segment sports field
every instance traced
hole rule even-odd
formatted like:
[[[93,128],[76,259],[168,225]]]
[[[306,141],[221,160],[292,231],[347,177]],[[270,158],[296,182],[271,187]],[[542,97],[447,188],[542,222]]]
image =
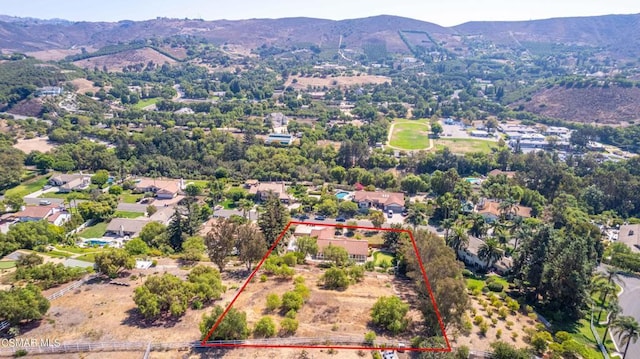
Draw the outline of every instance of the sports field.
[[[390,129],[389,144],[391,147],[403,150],[414,150],[429,149],[431,146],[429,135],[430,128],[428,124],[427,120],[395,120]]]

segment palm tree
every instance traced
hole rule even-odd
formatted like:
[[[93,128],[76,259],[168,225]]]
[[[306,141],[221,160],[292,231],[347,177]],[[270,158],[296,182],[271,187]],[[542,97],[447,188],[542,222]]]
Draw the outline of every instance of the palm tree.
[[[458,251],[463,250],[468,247],[469,242],[469,238],[466,231],[466,228],[457,224],[452,227],[453,232],[451,236],[448,237],[448,242],[445,242],[455,251],[457,259],[459,257]]]
[[[504,247],[507,245],[510,239],[510,235],[508,231],[506,229],[502,228],[498,228],[494,231],[493,235],[500,244]]]
[[[605,332],[603,336],[603,341],[606,342],[608,332],[612,324],[616,321],[618,317],[622,314],[623,310],[619,304],[618,305],[617,297],[616,299],[611,301],[610,304],[607,309],[609,310]]]
[[[448,244],[449,239],[449,233],[454,224],[454,220],[450,218],[446,218],[448,219],[444,219],[441,223],[441,226],[444,228],[445,232],[445,243],[446,241]]]
[[[615,320],[612,324],[612,331],[614,335],[618,336],[620,340],[620,344],[625,345],[623,359],[625,359],[628,352],[629,345],[632,343],[636,343],[640,334],[640,325],[634,317],[628,316],[621,316]]]
[[[475,213],[471,215],[471,226],[469,230],[469,233],[474,236],[480,238],[484,237],[485,234],[486,236],[487,230],[487,225],[485,220],[483,216],[477,213]]]
[[[223,199],[222,198],[224,192],[225,186],[224,182],[221,180],[216,180],[209,182],[209,195],[211,199],[213,206],[212,205],[214,214],[215,212],[215,208],[219,202]]]
[[[424,224],[426,216],[424,212],[419,208],[413,206],[409,208],[407,215],[404,220],[406,224],[410,224],[413,226],[414,232],[415,232],[418,225]]]
[[[511,197],[507,197],[499,204],[500,218],[504,220],[507,219],[511,218],[511,215],[516,215],[518,210],[517,201]]]
[[[242,210],[243,216],[244,218],[248,219],[247,213],[254,207],[254,203],[251,200],[244,198],[238,202],[238,207],[241,211]]]
[[[492,264],[501,259],[504,255],[504,253],[500,246],[499,242],[495,238],[490,238],[482,244],[479,248],[478,253],[478,257],[483,260],[485,260],[487,264],[485,270],[489,271],[488,270]]]
[[[513,235],[515,240],[514,247],[514,251],[518,250],[518,245],[520,241],[525,241],[533,237],[533,231],[530,225],[523,225],[519,228],[515,229]]]

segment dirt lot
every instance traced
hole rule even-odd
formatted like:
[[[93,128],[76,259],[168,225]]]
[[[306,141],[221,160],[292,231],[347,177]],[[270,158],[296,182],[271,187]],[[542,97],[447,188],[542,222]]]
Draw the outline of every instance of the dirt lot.
[[[69,81],[78,88],[77,93],[84,94],[89,91],[94,92],[94,93],[98,91],[99,91],[99,87],[94,86],[93,82],[83,78],[80,78]]]
[[[379,84],[392,81],[389,77],[382,76],[366,75],[365,74],[358,76],[344,76],[332,77],[328,76],[324,78],[318,77],[308,77],[290,76],[284,86],[291,86],[296,89],[307,89],[308,86],[315,87],[313,86],[322,87],[343,87],[361,84]],[[292,83],[294,79],[298,79],[296,83]]]
[[[56,61],[61,60],[68,56],[77,54],[81,52],[80,48],[76,49],[55,49],[39,51],[31,52],[27,52],[26,54],[34,57],[39,60],[46,61]],[[87,49],[88,52],[93,50]]]
[[[528,327],[535,327],[536,322],[520,312],[514,313],[509,313],[505,320],[498,320],[495,326],[488,317],[488,314],[479,303],[480,299],[487,300],[487,296],[482,294],[477,297],[470,296],[472,308],[475,308],[476,314],[474,315],[470,312],[467,313],[472,321],[477,314],[483,316],[485,322],[488,322],[489,326],[486,336],[481,335],[478,325],[474,325],[470,335],[468,336],[458,336],[448,333],[452,346],[456,346],[465,345],[475,350],[486,351],[490,350],[489,343],[499,340],[507,342],[519,348],[524,348],[529,346],[522,340],[526,335],[524,329]],[[514,323],[509,330],[506,324],[509,320]],[[497,337],[497,330],[502,330],[501,338]],[[514,340],[513,333],[517,333],[517,336]],[[492,318],[498,318],[495,312]],[[487,308],[492,309],[491,304]]]
[[[158,65],[162,65],[166,62],[173,65],[176,61],[150,48],[144,48],[142,49],[125,51],[111,55],[100,56],[77,61],[73,63],[80,67],[92,69],[95,67],[102,69],[105,65],[109,71],[120,72],[126,66],[142,63],[146,65],[150,61],[152,61]]]
[[[38,137],[31,139],[19,139],[13,147],[18,149],[28,154],[36,150],[44,153],[48,152],[56,146],[49,142],[48,137]]]

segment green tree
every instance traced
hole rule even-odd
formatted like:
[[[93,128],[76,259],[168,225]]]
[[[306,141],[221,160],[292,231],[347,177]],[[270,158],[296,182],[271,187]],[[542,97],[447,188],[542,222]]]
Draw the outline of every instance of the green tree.
[[[128,253],[135,256],[136,255],[143,255],[147,254],[150,250],[148,246],[142,239],[138,238],[134,238],[126,242],[124,248]]]
[[[453,232],[448,238],[447,246],[448,244],[455,252],[457,258],[459,258],[459,251],[463,250],[467,248],[469,243],[469,238],[466,231],[466,228],[459,224],[457,224],[452,228]]]
[[[264,237],[257,227],[252,224],[245,224],[238,227],[237,232],[237,242],[236,247],[238,251],[238,259],[246,265],[247,271],[251,271],[253,263],[257,262],[263,258],[267,251],[267,246]]]
[[[167,273],[161,276],[152,276],[148,278],[142,286],[138,287],[134,290],[134,300],[141,314],[148,320],[155,320],[166,314],[176,317],[182,316],[186,312],[191,294],[190,289],[185,282],[173,275]]]
[[[184,241],[182,245],[182,252],[180,256],[180,259],[186,262],[199,262],[202,258],[202,256],[205,252],[206,248],[204,240],[201,236],[193,236]]]
[[[341,213],[348,217],[352,217],[356,215],[358,212],[358,205],[355,203],[351,201],[343,201],[339,203],[338,208],[339,213]]]
[[[241,199],[238,203],[238,208],[242,211],[243,215],[247,220],[248,218],[249,220],[248,215],[250,211],[254,206],[254,202],[248,199]]]
[[[378,299],[372,308],[371,313],[372,322],[377,326],[389,331],[395,335],[404,331],[407,327],[409,323],[407,316],[409,305],[401,301],[400,298],[393,296],[388,297],[382,297]]]
[[[91,178],[91,183],[96,185],[99,187],[101,187],[106,184],[109,178],[109,174],[108,171],[104,170],[98,170]]]
[[[478,250],[478,257],[486,262],[485,270],[489,270],[490,267],[504,256],[504,252],[499,246],[497,239],[489,238],[481,244]]]
[[[325,288],[330,289],[338,289],[342,290],[346,289],[349,285],[350,281],[349,277],[344,269],[340,268],[333,267],[326,270],[326,271],[322,276],[320,280],[323,284]]]
[[[210,231],[205,235],[205,243],[207,248],[207,252],[212,262],[217,265],[220,271],[223,271],[235,246],[236,242],[237,225],[229,219],[224,219],[216,222]]]
[[[95,255],[95,266],[97,272],[110,278],[115,278],[122,272],[120,271],[131,269],[135,267],[135,260],[125,249],[117,249],[108,249]]]
[[[428,190],[428,185],[422,179],[422,178],[413,174],[409,174],[400,181],[401,189],[411,195],[413,195],[418,192],[422,192]]]
[[[438,138],[443,131],[443,127],[438,122],[434,122],[430,124],[431,130],[431,132],[435,138]]]
[[[271,195],[264,205],[264,211],[260,215],[258,222],[258,224],[263,234],[268,246],[270,247],[274,244],[278,237],[283,231],[289,221],[289,217],[285,206],[280,201],[277,196]]]
[[[281,333],[284,335],[293,335],[297,331],[299,324],[298,320],[297,320],[293,318],[284,318],[280,323],[281,329]]]
[[[313,237],[307,236],[302,236],[296,239],[296,251],[300,254],[302,258],[306,258],[308,254],[309,255],[315,256],[318,252],[317,238]]]
[[[196,184],[192,183],[189,183],[185,188],[184,193],[189,197],[194,198],[198,196],[202,193],[202,188]]]
[[[11,194],[6,194],[4,198],[4,205],[10,208],[11,211],[19,211],[25,204],[23,197],[18,194],[10,193]]]
[[[276,325],[273,319],[268,316],[264,316],[257,322],[254,328],[253,332],[255,337],[264,338],[268,338],[272,337],[276,335]]]
[[[279,295],[274,293],[271,293],[267,295],[266,302],[266,306],[267,310],[272,311],[274,311],[282,305],[282,302]]]
[[[625,359],[628,353],[628,349],[631,343],[636,343],[640,334],[640,326],[635,318],[630,316],[620,316],[612,325],[612,331],[614,335],[618,336],[620,340],[620,344],[625,346],[624,354],[622,359]]]
[[[108,193],[112,195],[117,196],[121,195],[123,191],[123,189],[121,186],[117,185],[111,185],[108,190]]]
[[[246,317],[246,313],[241,312],[234,308],[230,308],[230,309],[223,318],[217,328],[213,332],[209,340],[243,340],[248,338],[250,331],[247,325]],[[223,313],[224,309],[220,306],[216,305],[210,315],[204,315],[200,324],[201,338],[204,339],[210,330],[215,324]]]
[[[385,217],[383,212],[375,210],[373,210],[369,212],[369,218],[375,228],[381,228],[385,221]]]
[[[323,256],[325,260],[333,261],[337,267],[341,267],[347,265],[349,261],[349,255],[346,249],[342,248],[343,247],[335,246],[330,244],[323,249]]]
[[[17,325],[23,322],[28,322],[41,319],[48,310],[50,306],[49,301],[43,296],[38,288],[32,284],[28,284],[27,286],[22,288],[18,287],[14,287],[8,290],[0,291],[0,321],[7,321],[13,325]]]
[[[330,174],[333,179],[338,183],[342,183],[342,182],[346,177],[347,173],[345,168],[341,166],[335,166],[330,170]]]
[[[490,344],[493,354],[492,358],[497,359],[530,359],[531,355],[527,350],[523,349],[517,349],[511,345],[505,342],[497,341]]]
[[[143,240],[149,247],[154,248],[160,248],[163,246],[168,244],[165,236],[166,232],[166,226],[156,221],[152,221],[144,225],[138,237]]]
[[[188,231],[188,221],[185,217],[180,211],[179,207],[176,207],[169,224],[166,229],[166,234],[168,241],[169,246],[171,247],[174,252],[178,252],[182,249],[182,245],[185,239],[187,238],[185,233]]]
[[[291,310],[297,311],[303,306],[304,300],[300,294],[294,291],[290,291],[284,293],[282,297],[282,305],[281,305],[283,312],[287,312]]]
[[[37,266],[43,263],[44,261],[43,257],[34,252],[32,252],[28,254],[20,254],[17,261],[16,262],[16,266],[19,267],[28,268],[32,268]]]
[[[188,288],[192,293],[192,297],[191,299],[194,307],[198,308],[203,304],[221,298],[222,293],[226,291],[226,287],[223,286],[221,276],[219,271],[209,266],[201,265],[196,265],[190,272],[187,277],[187,281]]]

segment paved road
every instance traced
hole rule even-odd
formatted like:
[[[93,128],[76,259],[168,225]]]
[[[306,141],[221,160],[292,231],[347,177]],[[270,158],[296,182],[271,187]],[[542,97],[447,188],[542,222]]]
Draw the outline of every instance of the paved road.
[[[623,292],[619,297],[619,301],[620,305],[623,309],[623,315],[628,316],[632,316],[640,321],[640,301],[637,299],[640,298],[640,279],[633,277],[622,276],[621,280],[623,288]],[[634,344],[633,342],[629,347],[629,351],[626,356],[626,359],[640,359],[640,340]],[[620,351],[624,350],[624,347],[619,347]],[[615,342],[619,343],[618,337]]]

